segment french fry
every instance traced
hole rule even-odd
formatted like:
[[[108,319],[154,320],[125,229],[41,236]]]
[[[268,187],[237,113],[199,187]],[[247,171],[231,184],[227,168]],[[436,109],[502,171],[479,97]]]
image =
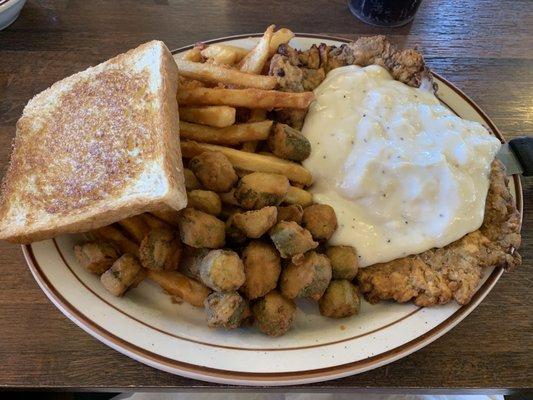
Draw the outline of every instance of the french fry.
[[[270,42],[269,55],[273,55],[277,50],[280,44],[284,44],[289,42],[295,35],[294,34],[291,30],[284,28],[282,28],[273,33],[273,34],[272,38]]]
[[[236,108],[225,106],[208,106],[206,107],[181,107],[179,110],[179,114],[180,120],[221,128],[235,124]]]
[[[275,26],[271,24],[266,30],[264,34],[255,47],[240,61],[239,66],[240,71],[255,74],[260,74],[267,59],[269,55],[270,48],[270,44]]]
[[[288,191],[283,201],[284,203],[291,204],[297,204],[305,207],[313,203],[313,197],[311,193],[303,189],[293,186],[289,186]]]
[[[145,213],[140,215],[144,220],[146,224],[151,228],[149,229],[172,229],[172,226],[166,222],[160,219],[149,213]]]
[[[188,277],[177,271],[169,271],[147,270],[147,278],[150,279],[158,284],[169,294],[180,298],[192,305],[198,307],[203,307],[204,301],[211,291],[206,286],[199,282]]]
[[[132,238],[139,244],[142,240],[149,232],[150,228],[145,221],[141,216],[135,215],[137,216],[128,217],[117,222],[122,228],[122,229],[126,231],[128,235]]]
[[[256,122],[263,121],[266,119],[267,115],[267,111],[264,109],[253,109],[251,110],[250,111],[250,116],[247,121],[248,122]],[[255,152],[258,146],[259,142],[257,141],[251,141],[243,143],[242,148],[243,151],[251,152]]]
[[[266,121],[251,123],[238,124],[223,128],[214,128],[202,125],[194,124],[180,120],[180,137],[188,139],[203,142],[218,144],[233,145],[252,140],[265,140],[269,136],[273,121]]]
[[[137,244],[125,236],[117,227],[113,225],[109,225],[97,229],[92,232],[93,234],[102,239],[108,240],[112,242],[117,245],[121,252],[126,253],[130,253],[138,257],[139,253],[139,248]]]
[[[179,69],[179,74],[188,78],[209,82],[227,84],[242,87],[265,89],[272,89],[277,85],[277,81],[274,76],[256,75],[239,71],[208,63],[201,63],[184,60],[178,57],[174,57]]]
[[[234,166],[245,170],[252,171],[267,172],[285,175],[289,180],[301,183],[309,186],[312,182],[312,174],[306,169],[298,164],[271,156],[265,156],[253,153],[250,153],[226,147],[190,141],[181,141],[181,148],[183,156],[187,158],[191,158],[206,151],[218,151],[224,154]]]
[[[201,62],[202,58],[201,49],[197,47],[188,50],[184,52],[178,54],[174,56],[187,61],[197,62]]]
[[[214,44],[209,46],[202,50],[201,55],[205,58],[213,60],[213,62],[217,64],[221,64],[232,65],[238,62],[244,57],[248,54],[249,50],[239,47],[230,45],[220,44]]]
[[[268,109],[279,108],[283,108],[306,109],[314,99],[314,92],[306,92],[296,93],[271,90],[249,89],[232,89],[210,88],[197,88],[195,89],[186,89],[178,90],[177,97],[180,106],[222,105],[238,107]]]

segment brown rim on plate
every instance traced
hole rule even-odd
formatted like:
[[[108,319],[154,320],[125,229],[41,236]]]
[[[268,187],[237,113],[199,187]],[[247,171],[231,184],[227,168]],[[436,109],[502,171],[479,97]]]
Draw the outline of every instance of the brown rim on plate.
[[[488,293],[502,274],[503,268],[496,268],[474,295],[469,303],[464,305],[439,325],[415,339],[393,349],[366,359],[331,367],[305,371],[278,373],[256,373],[231,371],[200,366],[174,360],[144,349],[124,340],[96,324],[65,299],[51,283],[38,262],[31,244],[22,246],[24,256],[36,281],[53,303],[74,322],[88,333],[112,347],[137,360],[169,372],[180,373],[193,378],[208,378],[214,381],[227,383],[236,382],[252,384],[275,382],[289,384],[294,381],[301,383],[305,381],[311,382],[332,379],[368,370],[388,362],[392,362],[417,350],[441,336],[457,323],[469,314]],[[492,132],[503,144],[505,140],[491,120],[470,98],[448,81],[437,74],[432,74],[469,104],[483,119]],[[520,224],[522,221],[523,207],[522,186],[518,175],[513,175],[517,207],[520,213]],[[326,35],[302,34],[295,35],[299,37],[331,40],[348,43],[348,39]],[[207,41],[203,43],[216,43],[228,40],[262,36],[262,33],[230,36]],[[190,45],[175,50],[171,53],[183,51],[194,47]],[[69,268],[54,239],[54,244],[65,264]],[[238,350],[255,350],[260,351],[263,349],[242,349]],[[320,345],[326,346],[337,342]],[[82,281],[74,274],[77,280]],[[280,349],[267,349],[271,351]],[[210,344],[197,342],[204,345]]]

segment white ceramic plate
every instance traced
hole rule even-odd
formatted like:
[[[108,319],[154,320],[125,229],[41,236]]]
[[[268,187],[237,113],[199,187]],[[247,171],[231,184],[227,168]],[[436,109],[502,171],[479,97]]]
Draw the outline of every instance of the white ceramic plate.
[[[204,312],[186,304],[175,304],[154,284],[146,280],[122,298],[116,298],[106,292],[95,276],[82,269],[76,261],[71,247],[81,238],[74,235],[65,235],[55,239],[23,246],[24,253],[35,279],[54,304],[68,317],[85,331],[116,350],[150,366],[173,373],[197,379],[228,384],[265,385],[290,385],[328,380],[358,373],[384,365],[407,355],[430,343],[448,331],[463,319],[479,304],[492,288],[502,273],[501,269],[486,269],[483,281],[470,304],[461,307],[455,303],[429,308],[420,308],[411,304],[381,303],[375,306],[364,302],[360,314],[348,319],[334,320],[321,317],[315,305],[301,302],[294,327],[282,338],[269,338],[250,328],[231,331],[211,330],[206,327]],[[474,103],[450,83],[437,76],[436,80],[439,86],[438,96],[446,105],[462,117],[481,122],[490,128],[494,134],[503,140],[496,127]],[[301,34],[291,44],[297,48],[307,48],[314,43],[342,44],[342,39]],[[256,41],[247,35],[214,40],[249,47]],[[513,188],[519,209],[522,210],[520,181],[515,176]]]

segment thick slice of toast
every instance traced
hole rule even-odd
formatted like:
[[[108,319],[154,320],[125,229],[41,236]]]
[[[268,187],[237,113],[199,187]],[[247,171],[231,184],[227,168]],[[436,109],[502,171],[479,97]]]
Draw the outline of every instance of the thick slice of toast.
[[[3,183],[3,193],[0,203],[0,239],[21,243],[27,243],[52,237],[65,233],[87,231],[142,212],[171,208],[179,210],[187,204],[179,142],[178,107],[175,97],[178,83],[178,69],[167,47],[161,41],[152,41],[98,65],[59,81],[29,101],[17,125],[11,162]]]

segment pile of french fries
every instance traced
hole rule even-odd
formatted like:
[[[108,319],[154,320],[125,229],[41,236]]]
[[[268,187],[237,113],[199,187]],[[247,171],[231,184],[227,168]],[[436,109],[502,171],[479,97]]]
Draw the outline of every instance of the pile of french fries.
[[[306,207],[313,203],[312,194],[304,189],[313,183],[311,174],[300,163],[278,157],[269,150],[266,141],[272,133],[275,121],[268,119],[269,110],[292,109],[307,110],[314,97],[312,92],[293,93],[275,90],[277,85],[276,77],[268,75],[269,61],[280,45],[289,42],[295,34],[287,29],[275,30],[272,24],[264,33],[252,50],[226,44],[199,44],[188,50],[174,56],[181,76],[177,97],[179,107],[181,150],[185,166],[189,160],[206,152],[221,152],[232,165],[239,177],[255,172],[283,175],[290,182],[282,204]],[[147,213],[125,219],[115,224],[95,230],[89,234],[93,238],[114,243],[122,254],[129,253],[143,261],[142,248],[146,246],[147,236],[155,230],[177,231],[181,214],[172,210],[158,212]],[[113,294],[122,295],[129,287],[133,287],[146,277],[157,283],[169,294],[198,307],[203,307],[210,290],[200,281],[173,268],[149,269],[143,264],[137,277],[133,277],[118,289],[106,287]],[[233,189],[226,193],[212,193],[216,201],[214,215],[218,215],[224,207],[239,207]],[[122,270],[115,270],[108,280],[118,279],[123,281],[127,273]],[[186,184],[188,178],[197,180],[191,170],[185,169]],[[172,237],[166,242],[157,244],[167,249],[171,245]],[[95,257],[105,258],[100,253]],[[190,192],[192,185],[186,187]]]

